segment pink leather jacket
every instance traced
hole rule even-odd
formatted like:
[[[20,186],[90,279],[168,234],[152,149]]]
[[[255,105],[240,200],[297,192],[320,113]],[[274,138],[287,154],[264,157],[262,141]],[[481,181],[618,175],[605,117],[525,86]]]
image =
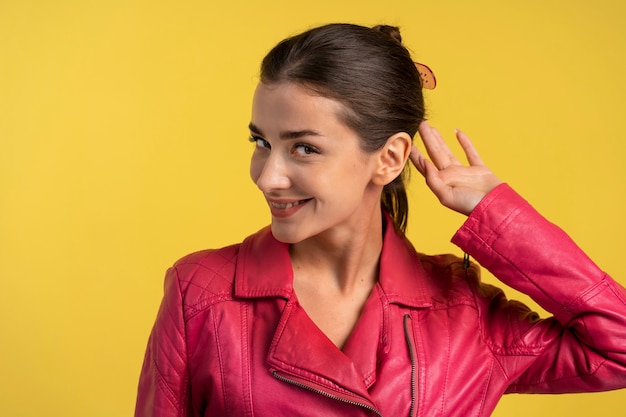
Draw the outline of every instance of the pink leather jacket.
[[[507,285],[528,294],[555,317],[541,319],[520,303],[507,300],[499,289],[480,283],[477,266],[465,267],[463,260],[451,255],[429,256],[420,254],[387,223],[380,263],[380,278],[343,350],[337,349],[314,324],[300,306],[292,286],[292,274],[287,245],[276,241],[267,227],[238,245],[190,254],[167,272],[164,298],[149,341],[139,385],[136,416],[390,416],[489,416],[501,395],[508,392],[553,393],[617,389],[626,386],[626,291],[597,267],[561,230],[544,219],[504,183],[484,198],[452,240]]]

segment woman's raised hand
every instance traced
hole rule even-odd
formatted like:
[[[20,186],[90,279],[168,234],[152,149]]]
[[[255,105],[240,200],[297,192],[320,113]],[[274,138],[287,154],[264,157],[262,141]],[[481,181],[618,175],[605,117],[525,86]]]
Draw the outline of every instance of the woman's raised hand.
[[[431,126],[425,120],[419,126],[419,133],[428,154],[430,161],[413,144],[409,158],[424,177],[428,186],[443,205],[462,214],[469,215],[483,197],[501,182],[484,164],[470,140],[463,132],[457,131],[456,136],[466,156],[469,166],[463,165],[453,154],[436,129]]]

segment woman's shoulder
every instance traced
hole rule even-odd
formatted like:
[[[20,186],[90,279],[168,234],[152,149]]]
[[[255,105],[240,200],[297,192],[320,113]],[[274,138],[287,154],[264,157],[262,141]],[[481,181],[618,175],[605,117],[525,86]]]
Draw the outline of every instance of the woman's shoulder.
[[[183,304],[186,316],[190,317],[212,305],[231,298],[237,257],[239,251],[240,243],[217,249],[209,249],[193,252],[179,259],[167,271],[165,284],[166,290],[166,297],[175,297]]]
[[[420,263],[428,275],[437,282],[446,286],[456,285],[470,281],[475,285],[480,282],[480,267],[466,258],[461,257],[454,254],[442,254],[432,255],[421,253],[417,253]]]
[[[228,270],[231,264],[234,268],[241,243],[238,243],[216,249],[206,249],[198,251],[185,255],[174,263],[173,267],[182,272],[183,271],[187,274],[194,276],[198,274],[207,274],[218,273],[224,269]]]
[[[240,243],[232,244],[221,248],[200,250],[184,256],[175,262],[168,272],[168,276],[176,281],[180,292],[187,305],[210,304],[219,301],[224,301],[232,298],[233,290],[237,268],[248,247],[261,239],[266,233],[262,230],[249,236]]]
[[[470,303],[474,305],[476,301],[476,296],[490,298],[499,296],[503,291],[497,287],[481,282],[481,269],[477,263],[470,261],[468,257],[461,257],[451,254],[428,255],[418,252],[418,257],[427,277],[427,285],[433,298],[444,304]]]

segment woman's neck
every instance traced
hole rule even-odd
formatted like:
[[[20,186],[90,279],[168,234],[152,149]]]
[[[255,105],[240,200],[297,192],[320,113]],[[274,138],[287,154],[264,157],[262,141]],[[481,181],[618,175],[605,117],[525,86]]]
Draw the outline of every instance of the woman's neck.
[[[332,342],[340,349],[344,346],[359,318],[364,304],[371,293],[378,279],[379,261],[382,245],[382,211],[378,208],[368,219],[355,227],[334,230],[291,246],[290,252],[294,274],[294,289],[299,303],[311,319]]]
[[[370,291],[378,277],[378,263],[382,247],[383,238],[382,213],[378,207],[370,217],[349,227],[334,230],[330,230],[322,234],[292,245],[290,249],[290,254],[294,271],[294,279],[302,281],[312,280],[311,284],[323,287],[330,291],[337,291],[346,295],[359,288],[367,287]]]

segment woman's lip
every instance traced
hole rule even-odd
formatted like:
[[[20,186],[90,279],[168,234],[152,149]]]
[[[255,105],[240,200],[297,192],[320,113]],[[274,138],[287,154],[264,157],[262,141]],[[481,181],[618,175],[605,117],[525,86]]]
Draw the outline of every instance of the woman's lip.
[[[294,200],[279,200],[267,199],[270,209],[271,213],[273,217],[284,218],[288,217],[292,215],[298,211],[307,203],[313,199],[309,198],[308,199]]]

